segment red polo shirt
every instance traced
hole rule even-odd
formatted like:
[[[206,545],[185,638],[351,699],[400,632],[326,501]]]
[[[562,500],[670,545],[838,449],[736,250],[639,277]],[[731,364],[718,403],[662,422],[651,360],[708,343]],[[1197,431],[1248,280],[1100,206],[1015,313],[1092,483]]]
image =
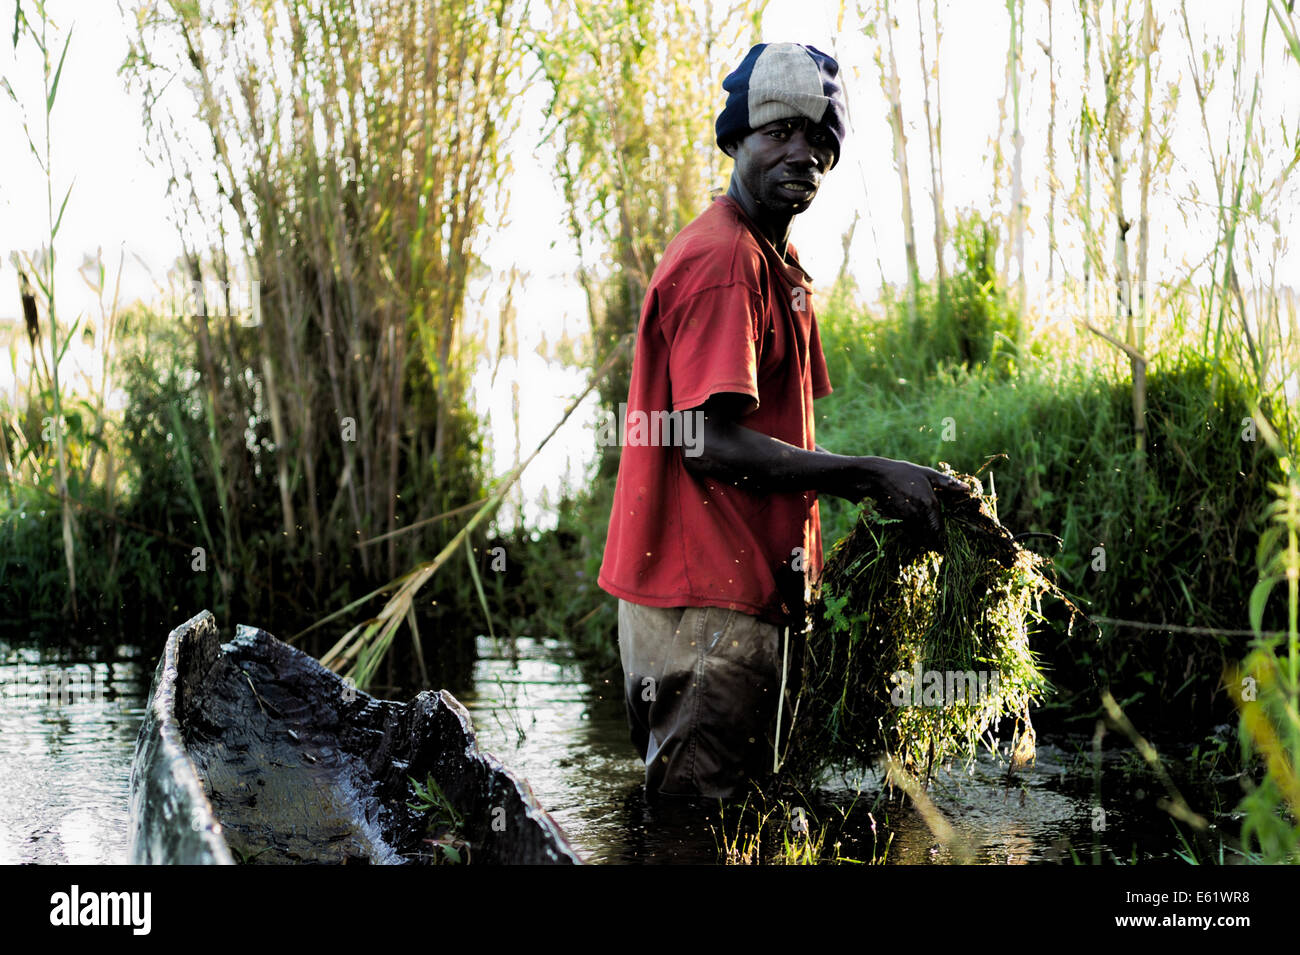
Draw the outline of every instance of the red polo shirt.
[[[822,562],[820,524],[815,492],[761,494],[693,475],[683,464],[683,447],[663,444],[660,429],[644,426],[651,413],[697,409],[716,393],[740,393],[753,400],[740,424],[804,449],[815,450],[813,400],[831,391],[811,301],[810,280],[789,246],[787,263],[734,201],[724,195],[670,241],[651,281],[640,321],[629,390],[623,448],[599,584],[612,595],[636,603],[659,607],[714,606],[737,610],[777,623],[802,599],[804,576],[819,574]]]

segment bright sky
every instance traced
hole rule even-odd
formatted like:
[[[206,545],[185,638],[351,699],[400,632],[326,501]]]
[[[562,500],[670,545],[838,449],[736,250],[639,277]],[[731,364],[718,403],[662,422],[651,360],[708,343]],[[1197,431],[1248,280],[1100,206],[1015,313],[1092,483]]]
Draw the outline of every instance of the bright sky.
[[[118,5],[100,0],[49,0],[59,48],[68,27],[74,30],[51,127],[55,209],[70,183],[73,188],[58,240],[57,294],[63,321],[99,306],[76,270],[101,247],[112,283],[122,256],[122,300],[156,299],[179,250],[164,173],[148,163],[140,106],[116,74],[128,47]],[[793,238],[811,275],[828,284],[840,266],[842,236],[856,211],[862,215],[851,250],[851,267],[866,290],[905,280],[900,193],[872,42],[855,29],[833,37],[839,3],[828,0],[773,0],[764,19],[764,39],[804,41],[840,57],[855,126],[813,209],[797,220]],[[581,335],[586,325],[585,304],[572,277],[576,259],[566,235],[558,231],[539,242],[537,224],[562,222],[563,210],[546,151],[534,147],[542,100],[535,99],[520,126],[508,225],[484,245],[486,262],[497,276],[514,266],[527,276],[517,294],[520,338],[521,438],[525,455],[539,441],[581,385],[580,372],[560,372],[533,353],[543,336]],[[1006,204],[1010,189],[992,196],[992,145],[1003,88],[1009,24],[1002,0],[942,0],[944,32],[940,65],[946,210]],[[1182,95],[1171,125],[1172,167],[1151,199],[1153,278],[1179,275],[1208,252],[1215,238],[1213,175],[1187,69],[1189,52],[1176,4],[1163,0],[1155,5],[1163,27],[1157,59],[1158,83],[1179,82]],[[20,110],[0,91],[0,343],[4,345],[4,321],[20,315],[12,250],[34,253],[48,235],[45,182],[20,130]],[[1046,272],[1047,194],[1045,151],[1048,117],[1046,4],[1030,0],[1024,42],[1024,174],[1029,227],[1028,276],[1033,283]],[[896,2],[895,54],[900,67],[918,251],[923,277],[934,271],[928,161],[914,3]],[[1067,220],[1063,195],[1073,187],[1072,135],[1081,102],[1077,5],[1057,0],[1056,9],[1057,86],[1058,230],[1067,272],[1078,272],[1077,224]],[[1271,175],[1283,167],[1282,124],[1293,136],[1300,111],[1300,70],[1273,41],[1264,68],[1256,126],[1267,132]],[[1237,5],[1194,1],[1188,5],[1199,56],[1207,35],[1227,41],[1225,69],[1212,97],[1211,126],[1219,159],[1229,139],[1238,151],[1243,131],[1227,124]],[[13,0],[0,0],[0,70],[28,111],[39,144],[44,138],[39,57],[27,39],[12,49]],[[580,427],[592,420],[594,405],[572,422],[565,440],[547,452],[524,491],[531,501],[569,466],[579,482],[591,447]],[[511,379],[517,372],[507,362],[494,384],[482,374],[476,382],[479,406],[490,413],[500,472],[510,464]],[[1252,3],[1246,32],[1248,73],[1239,79],[1248,102],[1257,67],[1263,3]],[[1288,248],[1279,263],[1279,284],[1300,285],[1300,258]],[[1282,235],[1293,231],[1298,203],[1294,187],[1276,210]],[[1135,219],[1137,166],[1134,155],[1124,201]],[[476,290],[492,313],[501,282]],[[1104,182],[1094,173],[1094,209],[1106,203]],[[10,383],[9,361],[0,361],[0,389]],[[1099,78],[1095,74],[1091,101],[1100,109]],[[1254,251],[1258,265],[1266,264],[1268,249]],[[19,355],[25,358],[26,336],[17,335]],[[1250,286],[1249,268],[1243,263],[1242,283]],[[1268,40],[1281,40],[1275,24]]]

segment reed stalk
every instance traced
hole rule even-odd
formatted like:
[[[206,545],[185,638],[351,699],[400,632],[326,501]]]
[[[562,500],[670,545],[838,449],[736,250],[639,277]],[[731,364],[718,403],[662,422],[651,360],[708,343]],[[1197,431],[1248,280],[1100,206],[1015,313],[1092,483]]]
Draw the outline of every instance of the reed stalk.
[[[367,687],[392,644],[403,620],[411,620],[415,599],[423,588],[445,564],[451,560],[462,547],[468,547],[472,534],[484,524],[505,500],[523,472],[541,452],[583,401],[623,359],[632,342],[630,335],[612,351],[593,375],[583,392],[570,403],[559,420],[528,457],[504,477],[466,523],[432,560],[423,562],[382,588],[318,621],[306,630],[294,636],[294,640],[354,609],[366,599],[391,590],[392,594],[374,617],[355,625],[320,658],[322,663],[337,670],[351,666],[347,674],[361,689]],[[476,580],[482,598],[481,584]]]
[[[917,330],[919,278],[908,160],[907,156],[901,95],[901,86],[893,39],[893,19],[888,0],[880,0],[877,12],[877,23],[883,26],[885,41],[884,48],[877,44],[875,59],[889,103],[888,117],[892,136],[895,166],[898,177],[902,204],[902,220],[905,257],[908,275],[908,316],[914,335]]]
[[[49,347],[47,370],[52,413],[48,420],[48,429],[54,445],[56,470],[55,481],[61,512],[61,537],[67,585],[67,605],[74,621],[78,618],[76,541],[77,526],[69,496],[69,470],[65,431],[63,383],[60,378],[60,364],[71,338],[71,329],[61,345],[55,289],[56,242],[72,190],[71,183],[56,206],[54,181],[52,119],[64,67],[74,30],[69,27],[55,63],[50,32],[53,25],[44,0],[36,0],[33,4],[38,24],[33,25],[19,4],[15,10],[13,42],[16,48],[20,36],[27,35],[42,55],[42,110],[43,134],[38,146],[24,111],[21,123],[27,143],[43,174],[46,210],[47,242],[34,273],[44,298]],[[25,291],[24,304],[30,334],[35,321],[34,310],[28,311]],[[7,79],[3,85],[15,105],[23,108]],[[38,336],[32,335],[34,352]]]

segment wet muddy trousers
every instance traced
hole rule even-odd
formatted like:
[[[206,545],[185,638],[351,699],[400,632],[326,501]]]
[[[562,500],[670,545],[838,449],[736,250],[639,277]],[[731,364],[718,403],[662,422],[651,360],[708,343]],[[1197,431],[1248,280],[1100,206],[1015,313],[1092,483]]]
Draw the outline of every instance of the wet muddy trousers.
[[[782,628],[736,611],[714,608],[655,608],[620,600],[618,632],[626,703],[632,741],[646,765],[646,796],[683,795],[730,798],[744,793],[747,778],[760,780],[771,774],[782,664]],[[781,722],[788,723],[789,699]]]

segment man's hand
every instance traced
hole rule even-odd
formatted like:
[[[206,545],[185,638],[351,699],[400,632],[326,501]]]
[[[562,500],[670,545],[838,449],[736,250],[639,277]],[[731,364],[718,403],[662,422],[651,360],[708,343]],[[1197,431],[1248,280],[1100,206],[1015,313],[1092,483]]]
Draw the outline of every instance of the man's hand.
[[[942,526],[940,505],[936,493],[969,493],[969,489],[960,481],[928,467],[890,459],[869,457],[856,459],[861,463],[861,481],[854,490],[857,498],[871,496],[887,515],[924,527],[933,535],[937,536]]]

